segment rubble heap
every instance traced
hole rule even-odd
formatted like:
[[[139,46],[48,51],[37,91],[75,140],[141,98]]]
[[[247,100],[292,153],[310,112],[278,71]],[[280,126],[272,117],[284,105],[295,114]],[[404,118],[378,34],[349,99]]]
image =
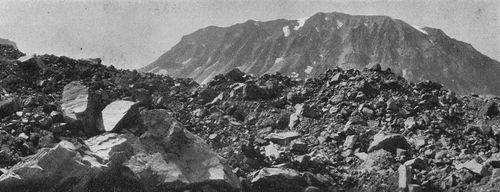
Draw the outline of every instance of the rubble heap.
[[[243,73],[237,69],[217,76],[206,85],[199,85],[191,79],[174,79],[166,76],[119,69],[102,65],[99,59],[76,60],[66,57],[43,55],[1,60],[0,79],[0,185],[6,189],[22,191],[108,191],[112,190],[129,191],[309,191],[478,191],[499,190],[500,154],[498,148],[500,129],[498,98],[474,95],[458,96],[434,82],[410,83],[388,70],[381,70],[378,64],[363,70],[329,70],[317,78],[301,79],[275,74],[256,77]]]

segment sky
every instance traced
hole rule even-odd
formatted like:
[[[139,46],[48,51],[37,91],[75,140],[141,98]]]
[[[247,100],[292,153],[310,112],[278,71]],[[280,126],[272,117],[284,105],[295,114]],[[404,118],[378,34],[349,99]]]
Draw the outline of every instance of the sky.
[[[15,41],[20,50],[27,53],[63,55],[75,58],[102,58],[104,64],[127,69],[137,69],[152,62],[180,41],[183,36],[207,26],[228,26],[251,19],[263,21],[278,19],[294,19],[309,17],[318,12],[341,12],[358,15],[386,15],[414,25],[440,28],[451,37],[471,44],[482,53],[499,61],[500,59],[500,1],[492,0],[341,0],[175,0],[158,1],[154,0],[78,0],[74,1],[64,0],[0,0],[0,37]]]

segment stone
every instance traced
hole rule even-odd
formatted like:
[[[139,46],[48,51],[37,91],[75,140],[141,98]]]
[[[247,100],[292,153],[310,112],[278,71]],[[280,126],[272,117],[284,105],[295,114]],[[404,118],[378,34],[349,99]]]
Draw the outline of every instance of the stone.
[[[456,165],[456,169],[460,169],[464,168],[469,170],[473,172],[482,176],[485,176],[490,174],[487,167],[480,163],[475,159],[468,161],[464,163]]]
[[[108,132],[115,131],[119,131],[123,129],[132,130],[134,132],[140,129],[140,120],[139,111],[135,102],[127,101],[123,100],[119,100],[111,103],[104,108],[102,112],[102,117],[104,130]]]
[[[409,117],[405,120],[404,125],[406,130],[413,130],[417,125],[415,119],[415,117]]]
[[[488,101],[480,108],[479,115],[483,116],[487,116],[491,117],[497,115],[499,111],[498,112],[497,104],[492,100]]]
[[[303,141],[299,140],[294,140],[291,145],[291,150],[297,152],[304,153],[302,152],[307,152],[308,148],[307,144]]]
[[[321,117],[321,115],[320,111],[316,109],[316,108],[306,104],[296,104],[295,107],[295,113],[301,115],[305,117],[312,118],[316,119],[317,118]]]
[[[24,56],[18,59],[17,63],[19,67],[25,71],[31,72],[29,73],[31,74],[36,73],[43,67],[44,63],[40,57],[35,55],[26,55],[28,56]]]
[[[292,169],[280,168],[263,168],[257,172],[255,177],[251,181],[251,186],[254,191],[277,191],[298,192],[302,192],[308,185],[306,181],[302,179],[300,173]]]
[[[378,64],[374,64],[368,65],[368,69],[372,71],[381,71],[381,65],[377,63]]]
[[[398,148],[410,150],[411,148],[404,136],[403,136],[399,134],[391,134],[387,135],[381,134],[380,133],[375,135],[373,140],[370,144],[369,149],[368,147],[368,152],[371,152],[380,149],[384,149],[394,154],[396,153],[396,149]]]
[[[392,98],[388,100],[386,104],[387,104],[387,109],[395,111],[399,111],[399,107],[395,101],[394,101]]]
[[[101,158],[103,164],[112,163],[117,165],[123,163],[127,160],[134,154],[134,150],[131,143],[137,142],[137,138],[132,135],[125,134],[121,135],[114,133],[104,133],[106,134],[99,135],[88,139],[83,142],[88,146],[90,151],[95,155]]]
[[[21,110],[21,106],[19,102],[16,98],[10,97],[8,98],[3,98],[0,102],[0,118],[3,118],[12,114],[20,110]]]
[[[301,135],[300,133],[293,131],[289,131],[291,132],[272,133],[265,137],[266,140],[269,140],[282,146],[287,145],[293,140],[300,137]]]
[[[226,73],[225,77],[233,81],[240,82],[244,82],[245,80],[244,75],[246,74],[237,68],[234,68],[234,69],[230,71],[227,73]]]
[[[79,81],[73,81],[68,84],[64,87],[61,106],[64,118],[69,123],[76,124],[80,122],[82,126],[85,133],[92,135],[104,130],[102,123],[101,111],[98,110],[98,99],[90,96],[88,88],[80,83]]]
[[[414,158],[416,159],[412,159],[405,162],[404,165],[408,166],[415,169],[425,170],[426,169],[428,165],[426,164],[428,163],[423,160],[424,159],[418,158]]]
[[[336,83],[340,82],[340,81],[342,77],[342,73],[339,72],[335,74],[330,80],[331,83]]]
[[[293,113],[290,115],[288,127],[291,129],[295,127],[299,122],[300,120],[300,116],[298,114],[294,113]]]
[[[383,169],[387,167],[392,166],[395,161],[393,155],[389,152],[383,149],[379,149],[370,153],[366,156],[365,160],[360,166],[360,168],[364,169],[369,170]],[[363,158],[362,155],[361,158]]]
[[[355,153],[354,155],[360,159],[364,161],[367,159],[368,155],[367,153],[362,152],[360,153]]]
[[[400,189],[407,189],[411,183],[412,176],[411,169],[410,169],[405,165],[400,165],[398,169],[398,176],[399,174],[398,181],[398,185]]]
[[[140,145],[134,145],[135,154],[124,165],[129,168],[136,175],[140,175],[146,189],[160,188],[166,191],[175,191],[181,189],[185,189],[215,186],[220,190],[225,190],[232,191],[240,188],[240,180],[234,175],[224,159],[211,150],[204,140],[188,131],[176,121],[169,116],[167,110],[148,110],[142,114],[142,120],[147,131],[140,136],[139,141]]]
[[[265,156],[272,159],[278,159],[280,156],[280,152],[278,150],[279,146],[275,146],[277,145],[273,143],[268,144],[270,145],[265,146],[264,150],[265,152]]]
[[[67,141],[61,141],[59,144],[52,148],[45,148],[41,150],[36,154],[18,163],[8,170],[8,173],[0,176],[0,186],[2,186],[2,190],[11,191],[10,189],[23,190],[29,190],[34,186],[41,191],[47,191],[50,189],[56,191],[61,191],[66,187],[66,189],[75,189],[71,191],[84,191],[84,189],[76,190],[83,185],[87,185],[90,180],[85,176],[92,175],[96,175],[102,173],[103,169],[97,159],[90,156],[79,156],[77,150],[79,149],[74,145]],[[65,186],[64,181],[68,182],[75,179],[79,180],[79,185],[75,185]]]
[[[354,146],[357,140],[358,136],[356,135],[351,135],[347,136],[344,142],[343,146],[348,149],[352,149]]]

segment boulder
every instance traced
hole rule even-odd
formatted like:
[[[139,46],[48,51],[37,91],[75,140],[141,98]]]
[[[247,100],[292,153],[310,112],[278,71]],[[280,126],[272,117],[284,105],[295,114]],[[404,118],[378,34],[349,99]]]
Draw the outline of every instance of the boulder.
[[[105,131],[119,131],[123,129],[131,130],[131,131],[135,132],[140,129],[140,116],[139,111],[135,102],[120,100],[112,102],[103,109],[102,114],[103,126]]]
[[[26,55],[28,56],[24,56],[18,59],[17,63],[20,69],[24,70],[22,71],[30,72],[30,74],[32,74],[36,73],[42,68],[43,68],[44,63],[40,57],[35,55]]]
[[[88,134],[93,135],[99,132],[104,130],[101,117],[101,113],[98,109],[98,99],[90,96],[88,88],[82,84],[78,81],[74,81],[67,84],[64,88],[62,98],[62,102],[61,106],[64,118],[69,123],[73,124],[77,124],[81,123],[84,132]]]
[[[316,109],[316,108],[306,104],[296,104],[295,107],[295,113],[304,116],[304,117],[313,118],[317,119],[317,118],[321,117],[321,115],[320,111]]]
[[[99,174],[103,169],[97,159],[90,156],[81,157],[76,146],[67,141],[62,141],[52,149],[44,148],[34,155],[29,157],[15,165],[4,174],[0,176],[0,186],[2,186],[2,190],[9,191],[28,191],[32,190],[43,191],[61,191],[64,189],[73,189],[81,187],[88,184],[90,180],[89,176]],[[82,188],[77,191],[84,191]]]
[[[232,70],[227,73],[226,73],[225,77],[233,81],[240,82],[244,82],[245,80],[244,75],[246,74],[237,68],[236,68]]]
[[[2,118],[14,113],[20,110],[21,108],[21,107],[17,99],[12,97],[8,98],[6,98],[1,100],[0,103],[0,118]]]
[[[348,149],[352,149],[354,146],[357,140],[358,136],[356,135],[351,135],[347,136],[344,142],[343,146]]]
[[[480,163],[475,159],[456,165],[456,169],[460,169],[464,168],[469,170],[479,175],[484,176],[489,175],[490,173],[488,170],[487,166],[486,166],[481,163]]]
[[[137,175],[147,190],[174,191],[184,189],[198,190],[203,188],[205,190],[208,188],[214,191],[234,191],[240,189],[240,184],[239,180],[232,172],[223,159],[214,152],[209,147],[200,137],[196,136],[183,128],[180,124],[171,118],[166,110],[150,110],[143,113],[143,124],[148,130],[140,136],[139,141],[134,147],[135,155],[132,157],[124,165]]]
[[[270,134],[264,139],[269,140],[280,145],[286,145],[290,143],[293,140],[301,136],[301,134],[297,132],[293,131],[288,131],[290,132],[272,133]]]
[[[380,134],[375,135],[373,140],[370,144],[369,149],[368,147],[368,152],[371,152],[380,149],[384,149],[394,154],[396,154],[397,147],[398,148],[410,150],[411,148],[410,144],[407,141],[404,136],[403,136],[399,134],[392,134],[386,135],[382,134],[378,133]]]
[[[263,168],[257,172],[255,177],[251,181],[251,185],[252,191],[258,192],[277,191],[297,192],[301,192],[309,186],[306,181],[301,178],[301,174],[293,169],[279,168]]]
[[[400,165],[398,169],[399,176],[398,180],[399,188],[402,189],[408,189],[408,188],[411,183],[412,175],[411,170],[408,166],[404,165]]]

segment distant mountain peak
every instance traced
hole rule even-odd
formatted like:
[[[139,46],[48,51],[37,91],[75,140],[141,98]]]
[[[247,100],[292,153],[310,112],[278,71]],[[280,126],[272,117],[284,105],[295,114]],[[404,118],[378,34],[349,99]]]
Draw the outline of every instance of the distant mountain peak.
[[[411,25],[403,21],[385,16],[352,15],[336,12],[330,13],[317,13],[310,17],[292,20],[280,19],[269,21],[260,21],[250,20],[227,27],[212,26],[198,30],[183,37],[181,41],[151,64],[141,69],[141,71],[166,74],[176,77],[190,77],[201,83],[206,83],[216,75],[238,68],[244,72],[256,75],[268,74],[277,72],[302,78],[313,77],[329,69],[338,67],[362,69],[369,65],[378,64],[393,71],[411,81],[434,80],[461,94],[467,94],[471,92],[500,95],[500,78],[497,77],[500,72],[500,63],[480,53],[469,44],[450,38],[441,29]]]

